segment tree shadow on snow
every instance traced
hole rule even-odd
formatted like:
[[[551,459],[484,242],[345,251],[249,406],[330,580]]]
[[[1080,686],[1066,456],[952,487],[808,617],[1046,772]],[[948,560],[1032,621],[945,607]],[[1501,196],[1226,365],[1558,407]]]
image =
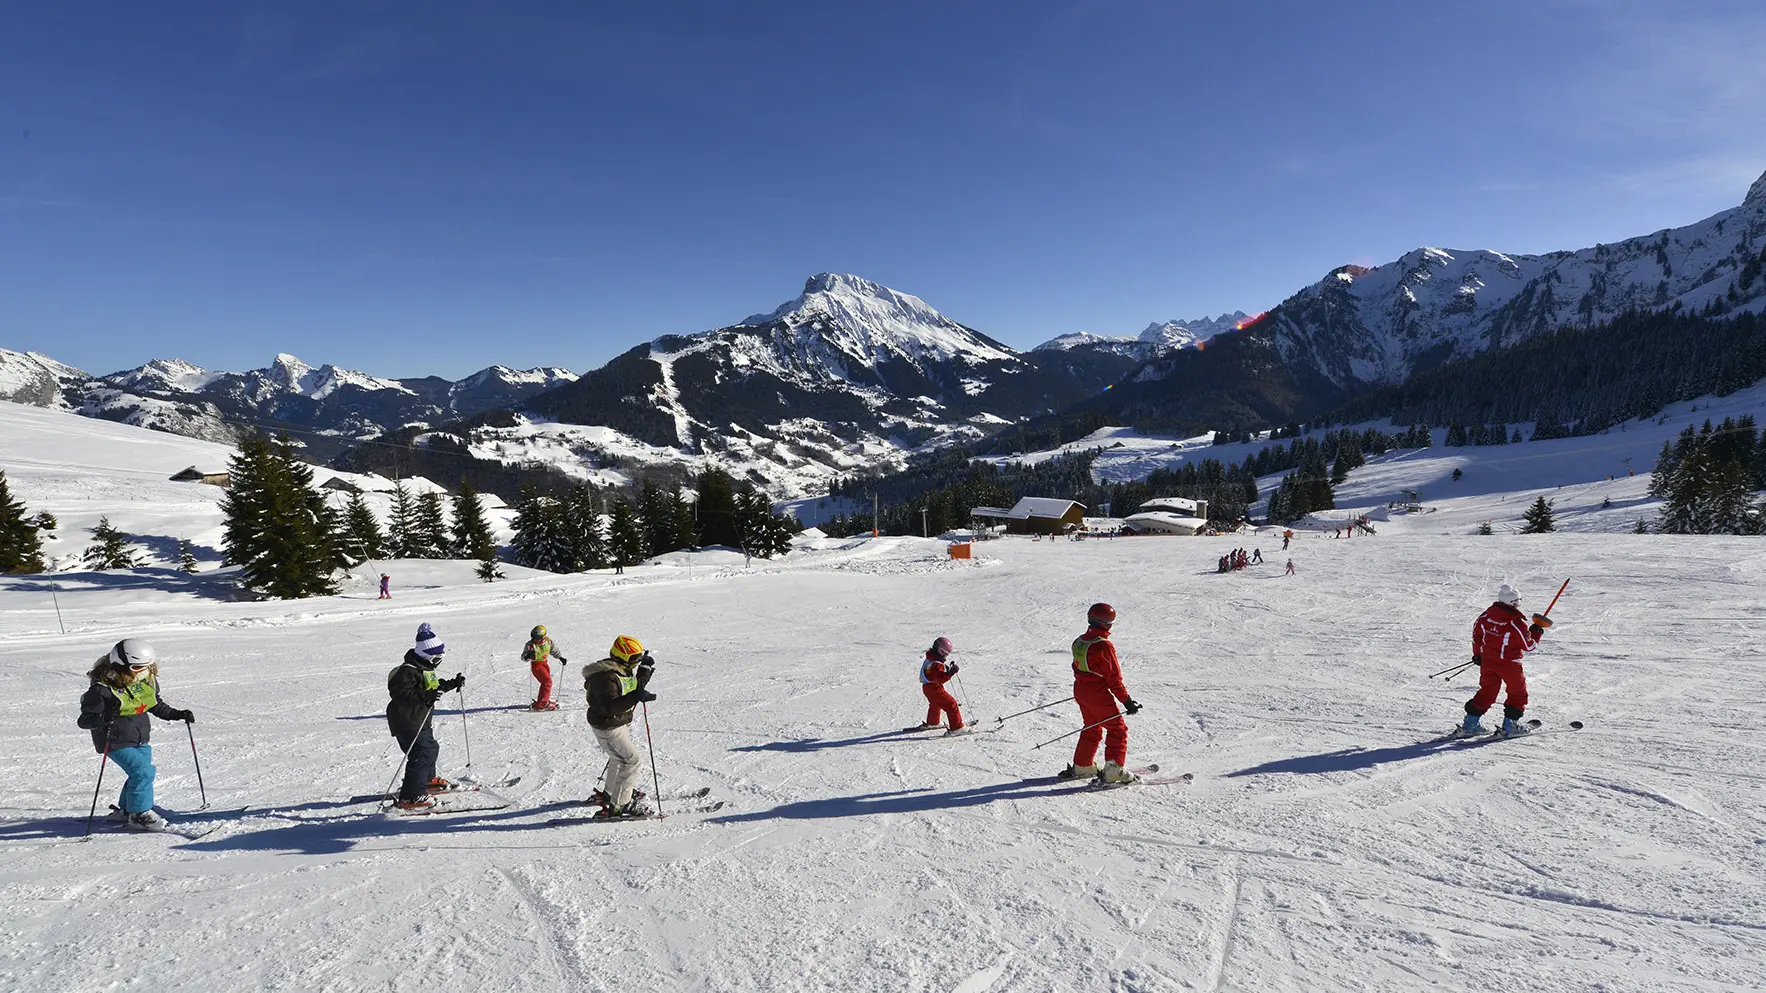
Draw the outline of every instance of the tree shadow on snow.
[[[1057,789],[1048,788],[1060,780],[1022,780],[968,789],[932,793],[929,788],[800,801],[781,805],[765,810],[707,818],[708,823],[729,824],[780,819],[813,820],[916,812],[980,806],[1001,801],[1046,798],[1092,791],[1090,784],[1080,784]]]
[[[1425,757],[1454,744],[1454,739],[1421,742],[1399,746],[1371,749],[1358,746],[1319,754],[1278,759],[1224,774],[1227,778],[1271,774],[1323,774],[1368,769],[1380,765]]]

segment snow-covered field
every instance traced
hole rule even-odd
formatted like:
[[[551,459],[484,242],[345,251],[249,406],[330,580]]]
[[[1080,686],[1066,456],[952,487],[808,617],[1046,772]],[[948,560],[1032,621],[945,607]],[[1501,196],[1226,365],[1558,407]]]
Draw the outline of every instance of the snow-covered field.
[[[218,599],[214,575],[59,573],[56,599],[43,578],[0,578],[0,692],[11,706],[0,798],[0,990],[513,990],[1378,990],[1705,991],[1759,989],[1766,962],[1766,750],[1751,733],[1766,720],[1766,553],[1759,539],[1584,533],[1470,535],[1550,477],[1522,460],[1498,489],[1496,459],[1523,457],[1552,443],[1399,455],[1359,470],[1339,492],[1344,503],[1372,506],[1442,458],[1482,457],[1435,513],[1391,516],[1377,537],[1335,541],[1304,530],[1286,555],[1271,536],[988,542],[972,562],[950,562],[940,541],[815,539],[773,564],[722,551],[673,555],[618,576],[512,572],[509,582],[477,583],[470,563],[396,563],[393,601],[375,601],[367,573],[330,599],[245,604]],[[123,635],[149,637],[162,651],[165,698],[191,710],[211,807],[235,812],[204,838],[81,833],[98,763],[74,719],[90,662]],[[72,519],[108,512],[122,527],[219,540],[210,487],[163,482],[164,473],[218,454],[191,440],[7,406],[0,462],[25,502]],[[969,719],[979,724],[1071,693],[1068,645],[1093,599],[1114,602],[1129,689],[1147,708],[1132,720],[1131,761],[1195,773],[1196,782],[1097,793],[1047,780],[1070,756],[1070,740],[1031,748],[1078,725],[1069,703],[958,741],[890,734],[924,716],[914,668],[933,636],[955,640]],[[650,720],[665,794],[707,786],[724,807],[631,824],[547,826],[593,788],[602,764],[579,708],[577,665],[561,681],[565,710],[524,713],[534,686],[517,652],[534,623],[544,623],[575,664],[598,658],[617,633],[638,635],[660,659]],[[504,810],[394,820],[348,798],[383,789],[398,761],[382,717],[385,679],[422,621],[434,624],[469,683],[438,718],[444,776],[520,777]],[[1544,736],[1469,747],[1429,741],[1458,720],[1472,683],[1426,677],[1467,657],[1470,622],[1505,580],[1537,611],[1566,575],[1574,579],[1528,672]],[[201,803],[189,746],[176,725],[155,724],[160,805],[176,819]],[[1600,437],[1552,453],[1569,521],[1630,480],[1584,480],[1607,455]],[[1261,547],[1272,564],[1217,576],[1214,559],[1236,544]]]

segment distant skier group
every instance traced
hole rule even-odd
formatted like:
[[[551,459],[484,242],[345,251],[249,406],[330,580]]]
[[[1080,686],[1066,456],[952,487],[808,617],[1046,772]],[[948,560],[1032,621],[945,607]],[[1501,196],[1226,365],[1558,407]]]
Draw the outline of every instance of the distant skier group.
[[[194,713],[170,706],[159,694],[157,651],[142,639],[126,638],[97,660],[88,674],[89,686],[81,698],[78,726],[89,731],[103,764],[112,760],[128,776],[109,820],[136,830],[166,830],[167,820],[154,808],[154,770],[148,716],[193,725]],[[636,819],[653,815],[637,785],[641,757],[630,733],[636,709],[658,699],[648,688],[657,663],[635,636],[616,636],[606,657],[582,667],[587,721],[606,759],[600,786],[588,798],[597,819]],[[1100,785],[1133,784],[1139,777],[1127,767],[1128,729],[1126,718],[1144,709],[1128,693],[1111,633],[1118,611],[1101,601],[1087,609],[1087,629],[1070,645],[1074,697],[1082,723],[1071,761],[1056,776],[1062,780],[1092,780]],[[433,711],[443,694],[464,688],[464,673],[441,679],[436,670],[445,658],[446,646],[428,622],[422,624],[399,666],[388,673],[387,725],[403,752],[403,775],[391,805],[399,811],[425,812],[435,807],[435,797],[459,786],[435,774],[440,749],[432,730]],[[1481,669],[1478,691],[1464,704],[1464,721],[1445,737],[1453,738],[1488,733],[1479,721],[1506,687],[1503,723],[1493,734],[1507,736],[1527,733],[1521,720],[1529,699],[1521,659],[1539,646],[1549,617],[1521,614],[1519,594],[1507,583],[1473,625],[1471,663]],[[918,679],[927,707],[924,721],[907,732],[943,728],[947,737],[973,733],[946,684],[960,675],[950,638],[938,636],[918,664]],[[521,652],[540,688],[529,710],[554,711],[550,663],[567,661],[539,624]],[[1102,766],[1096,763],[1100,743],[1105,754]]]

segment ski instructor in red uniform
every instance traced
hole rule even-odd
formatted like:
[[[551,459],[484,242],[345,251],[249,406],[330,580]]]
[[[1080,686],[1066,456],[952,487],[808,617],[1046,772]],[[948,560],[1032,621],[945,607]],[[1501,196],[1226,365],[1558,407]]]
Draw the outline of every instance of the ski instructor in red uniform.
[[[1108,603],[1095,603],[1088,609],[1088,630],[1073,643],[1074,698],[1081,708],[1082,721],[1089,727],[1080,734],[1072,763],[1058,775],[1063,779],[1098,777],[1110,783],[1134,783],[1138,778],[1125,769],[1128,733],[1127,724],[1117,706],[1118,700],[1128,715],[1137,714],[1142,707],[1131,699],[1124,685],[1115,649],[1109,638],[1110,629],[1116,617],[1116,610]],[[1099,742],[1106,734],[1105,751],[1106,762],[1101,771],[1094,763]]]

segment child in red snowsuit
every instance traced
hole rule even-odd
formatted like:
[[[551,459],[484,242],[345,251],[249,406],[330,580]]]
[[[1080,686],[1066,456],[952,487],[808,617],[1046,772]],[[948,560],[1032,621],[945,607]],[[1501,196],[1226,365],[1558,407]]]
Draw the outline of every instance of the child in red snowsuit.
[[[557,650],[544,625],[536,625],[530,633],[530,641],[526,643],[522,652],[522,659],[530,662],[530,671],[539,684],[538,694],[530,709],[537,711],[558,710],[558,704],[550,698],[552,684],[551,659],[556,658],[561,665],[566,664],[568,660]]]
[[[941,725],[941,717],[948,716],[947,734],[952,734],[964,728],[964,723],[958,704],[945,687],[945,683],[957,675],[960,667],[947,659],[954,647],[947,637],[939,637],[927,652],[920,666],[920,680],[923,693],[928,702],[928,712],[922,728],[931,728]]]
[[[1125,690],[1118,659],[1108,634],[1116,616],[1115,609],[1106,603],[1097,603],[1088,610],[1088,630],[1072,644],[1072,665],[1075,679],[1074,698],[1080,707],[1082,720],[1087,729],[1080,734],[1072,763],[1058,775],[1062,778],[1080,778],[1098,776],[1109,782],[1132,783],[1137,778],[1125,770],[1128,734],[1126,723],[1117,707],[1117,701],[1130,716],[1142,709]],[[1094,763],[1099,742],[1105,736],[1106,765],[1100,770]]]
[[[1536,648],[1543,633],[1542,625],[1530,623],[1518,607],[1519,597],[1510,585],[1503,584],[1494,603],[1482,613],[1474,624],[1472,639],[1473,662],[1480,668],[1479,690],[1465,705],[1466,717],[1460,733],[1470,735],[1484,732],[1478,721],[1494,702],[1505,684],[1507,688],[1501,734],[1511,734],[1524,712],[1529,699],[1521,661],[1525,654]]]

